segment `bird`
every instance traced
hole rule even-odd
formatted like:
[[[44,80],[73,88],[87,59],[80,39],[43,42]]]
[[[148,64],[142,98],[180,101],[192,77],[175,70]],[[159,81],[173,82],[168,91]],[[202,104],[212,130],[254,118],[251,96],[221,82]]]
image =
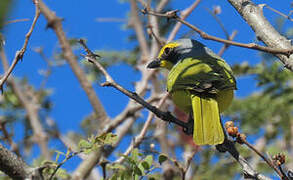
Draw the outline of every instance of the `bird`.
[[[198,145],[215,145],[222,144],[226,136],[222,126],[220,114],[229,107],[234,97],[234,90],[237,90],[236,81],[231,68],[221,57],[217,55],[210,49],[198,41],[187,38],[169,42],[162,47],[157,57],[147,65],[147,68],[164,68],[169,70],[166,83],[167,90],[170,95],[173,102],[177,107],[189,115],[189,120],[193,126],[192,130],[194,143]]]

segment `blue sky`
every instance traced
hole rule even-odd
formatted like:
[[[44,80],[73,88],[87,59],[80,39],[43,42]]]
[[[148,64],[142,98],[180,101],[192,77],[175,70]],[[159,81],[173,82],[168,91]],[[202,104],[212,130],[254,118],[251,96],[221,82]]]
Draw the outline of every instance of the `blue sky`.
[[[45,1],[50,8],[56,12],[58,16],[64,18],[63,25],[65,31],[68,38],[86,38],[88,41],[88,46],[94,50],[125,50],[130,49],[137,44],[127,41],[128,36],[133,33],[131,30],[126,30],[123,23],[111,22],[97,22],[96,18],[120,18],[127,19],[129,8],[129,3],[122,3],[117,0],[100,1],[80,0],[64,0],[62,1],[50,0]],[[51,99],[54,103],[51,117],[57,122],[58,126],[63,133],[70,131],[80,131],[79,125],[82,119],[93,111],[84,92],[68,66],[68,65],[55,68],[48,82],[47,87],[52,89],[53,93]],[[238,32],[235,40],[241,42],[248,43],[256,41],[253,32],[231,5],[227,1],[211,0],[203,0],[199,6],[190,16],[187,20],[198,27],[210,34],[225,38],[224,34],[217,22],[206,10],[218,5],[222,7],[222,12],[219,16],[229,33],[236,29]],[[38,72],[41,69],[45,69],[46,65],[37,53],[32,50],[34,48],[42,46],[47,57],[52,58],[54,50],[60,51],[59,45],[54,32],[50,29],[46,29],[46,20],[41,16],[33,33],[30,40],[29,45],[22,62],[17,65],[13,74],[19,77],[26,76],[35,87],[39,87],[42,77]],[[4,35],[6,40],[5,49],[9,60],[13,60],[16,50],[20,49],[23,43],[25,34],[28,30],[34,15],[34,7],[30,0],[24,0],[18,1],[14,0],[13,6],[7,20],[29,18],[30,21],[14,23],[6,26],[4,30]],[[109,115],[113,117],[123,110],[129,99],[112,88],[103,88],[96,84],[94,86],[100,99]],[[107,69],[115,80],[128,89],[132,89],[132,82],[139,80],[140,74],[123,63]],[[229,64],[234,64],[240,62],[247,61],[252,64],[259,62],[259,57],[257,51],[235,47],[231,47],[223,56]],[[238,81],[238,90],[236,94],[239,97],[243,97],[256,90],[255,84],[252,78],[240,78]],[[286,14],[291,10],[290,1],[267,1],[255,0],[254,2],[260,4],[265,3]],[[196,33],[192,38],[199,40],[216,52],[221,48],[222,44],[216,42],[203,40]],[[188,0],[184,1],[180,0],[172,0],[172,7],[181,10],[189,6],[194,1]],[[279,15],[265,9],[264,13],[274,25],[276,19]],[[178,34],[178,37],[190,30],[184,26]],[[287,21],[285,25],[287,28],[293,24]],[[52,144],[52,148],[58,149],[59,145]],[[113,101],[118,102],[113,107]]]

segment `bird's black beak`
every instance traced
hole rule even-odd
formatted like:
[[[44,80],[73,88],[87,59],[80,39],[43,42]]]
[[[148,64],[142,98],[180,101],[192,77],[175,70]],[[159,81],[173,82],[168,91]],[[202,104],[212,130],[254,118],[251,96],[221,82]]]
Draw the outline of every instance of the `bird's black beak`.
[[[147,68],[156,68],[160,67],[161,61],[159,59],[155,59],[157,60],[154,60],[147,65]]]

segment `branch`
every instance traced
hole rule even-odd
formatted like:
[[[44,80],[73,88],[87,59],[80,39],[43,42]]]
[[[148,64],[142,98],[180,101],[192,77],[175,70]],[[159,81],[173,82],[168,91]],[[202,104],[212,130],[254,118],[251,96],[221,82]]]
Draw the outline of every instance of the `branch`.
[[[28,32],[25,36],[25,40],[23,45],[21,49],[22,50],[17,51],[11,65],[7,71],[6,71],[4,75],[0,80],[0,90],[3,91],[3,86],[6,81],[18,62],[19,62],[19,60],[23,59],[24,54],[26,51],[28,44],[30,38],[35,26],[40,14],[39,1],[37,0],[34,1],[35,7],[35,16],[33,20],[32,24]]]
[[[263,5],[256,5],[250,0],[228,0],[228,1],[238,12],[247,23],[252,28],[256,35],[256,37],[262,41],[269,47],[281,49],[285,49],[283,51],[284,53],[278,52],[280,53],[273,53],[274,55],[278,57],[285,66],[287,68],[292,71],[293,71],[293,56],[291,55],[292,51],[291,41],[287,39],[278,32],[275,29],[268,21],[263,15],[263,10],[262,12]],[[287,48],[288,52],[289,53],[285,53],[285,52]]]
[[[224,44],[217,54],[220,56],[222,56],[225,51],[230,47],[230,44]],[[229,35],[228,40],[233,40],[237,34],[237,32],[235,29],[230,36]]]
[[[201,0],[196,0],[192,5],[181,12],[181,16],[179,17],[183,20],[186,19],[191,13],[199,4]],[[167,39],[167,43],[168,42],[172,41],[175,37],[177,33],[182,25],[182,23],[181,22],[177,22],[176,24],[169,35]]]
[[[278,14],[283,17],[291,21],[293,21],[293,19],[289,16],[271,7],[266,4],[263,4],[263,6]]]
[[[22,159],[18,157],[13,153],[0,144],[0,171],[4,172],[6,174],[10,177],[14,179],[25,179],[29,178],[32,171],[32,167],[31,169]]]
[[[20,153],[18,144],[16,144],[13,140],[11,136],[8,132],[6,128],[6,123],[8,122],[4,120],[0,120],[0,130],[2,131],[4,138],[8,143],[10,146],[12,151],[18,156],[20,156]]]
[[[226,151],[241,165],[243,174],[245,178],[248,178],[260,180],[270,180],[270,178],[256,172],[244,158],[240,155],[233,142],[227,139],[225,139],[223,144],[217,145],[216,147],[219,152],[226,152]]]
[[[102,104],[101,103],[92,86],[86,77],[85,73],[83,71],[80,67],[77,60],[76,61],[76,56],[74,55],[70,44],[66,37],[65,33],[64,33],[61,21],[62,21],[61,18],[57,17],[54,12],[53,12],[40,0],[40,8],[41,12],[47,20],[48,22],[48,27],[52,28],[55,32],[62,48],[63,54],[64,52],[64,57],[67,61],[82,87],[87,95],[88,98],[97,116],[99,121],[96,123],[100,125],[101,128],[107,121],[108,123],[109,118],[106,113]]]
[[[184,20],[180,18],[177,14],[178,11],[176,10],[167,12],[163,14],[162,13],[158,13],[153,11],[149,11],[148,9],[144,9],[143,11],[142,9],[142,13],[157,16],[165,17],[169,19],[174,19],[183,24],[184,24],[190,28],[198,33],[204,39],[211,40],[223,43],[241,47],[246,48],[257,50],[265,52],[274,54],[277,56],[279,56],[279,54],[282,54],[282,56],[290,56],[293,52],[293,48],[291,47],[284,48],[278,47],[276,48],[261,46],[254,43],[252,43],[246,44],[233,41],[224,39],[210,35]],[[293,70],[293,62],[292,64],[292,69],[289,70]]]
[[[187,130],[191,128],[187,124],[182,121],[179,120],[173,116],[172,116],[170,112],[163,112],[157,108],[153,106],[148,103],[134,92],[129,91],[125,89],[113,80],[111,77],[104,68],[95,58],[97,56],[92,56],[89,54],[85,56],[84,56],[87,60],[95,65],[97,69],[101,71],[105,77],[107,81],[100,85],[103,86],[110,86],[116,89],[127,96],[143,106],[152,112],[158,117],[165,121],[172,123],[174,123],[182,127]],[[82,46],[83,45],[85,44],[81,42]]]
[[[54,176],[57,172],[60,167],[70,159],[75,156],[83,152],[83,150],[81,150],[77,152],[73,152],[69,154],[71,155],[66,156],[66,157],[63,161],[58,164],[49,178],[49,180],[51,180],[55,177]]]
[[[131,144],[119,159],[114,162],[117,163],[122,163],[124,160],[126,155],[127,156],[128,156],[134,148],[139,146],[142,143],[143,139],[144,138],[148,128],[154,116],[154,114],[152,113],[150,113],[140,133],[140,134],[135,137]],[[160,108],[166,100],[168,98],[169,94],[165,94],[163,98],[162,98],[158,104],[157,108]]]
[[[13,91],[26,111],[27,113],[28,119],[33,131],[34,139],[40,147],[42,155],[47,159],[50,159],[50,153],[48,149],[47,142],[48,141],[46,132],[44,130],[40,121],[38,112],[39,108],[35,99],[36,98],[28,98],[28,91],[26,91],[20,88],[18,84],[15,82],[13,78],[12,78],[8,80],[9,85],[10,84]],[[0,51],[0,55],[4,70],[8,70],[8,62],[6,56],[4,52],[4,48],[3,47]]]
[[[149,50],[147,42],[145,38],[145,35],[142,23],[139,17],[138,12],[138,8],[135,0],[130,0],[131,8],[131,26],[134,28],[138,42],[139,42],[139,46],[142,54],[142,60],[145,61],[146,61],[149,53]]]
[[[287,174],[282,173],[280,169],[278,169],[278,168],[272,160],[266,157],[252,145],[246,141],[246,135],[244,134],[239,133],[238,128],[239,127],[234,126],[234,125],[233,121],[227,121],[225,124],[225,128],[229,136],[236,139],[235,142],[236,142],[242,145],[243,144],[245,144],[248,148],[252,150],[259,156],[279,175],[282,180],[289,180],[289,178],[285,175]],[[285,162],[284,157],[280,155],[277,159],[281,159],[279,165],[281,165]]]

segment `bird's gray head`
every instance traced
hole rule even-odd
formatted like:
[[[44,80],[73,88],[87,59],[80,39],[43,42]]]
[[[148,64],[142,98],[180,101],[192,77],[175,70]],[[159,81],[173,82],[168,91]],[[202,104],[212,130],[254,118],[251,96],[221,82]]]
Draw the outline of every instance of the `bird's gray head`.
[[[198,41],[190,39],[178,39],[178,40],[167,43],[166,45],[162,47],[158,56],[157,59],[148,64],[147,68],[154,68],[161,67],[165,68],[170,69],[179,61],[182,59],[190,57],[195,58],[199,58],[201,59],[208,56],[216,56],[212,51]]]

